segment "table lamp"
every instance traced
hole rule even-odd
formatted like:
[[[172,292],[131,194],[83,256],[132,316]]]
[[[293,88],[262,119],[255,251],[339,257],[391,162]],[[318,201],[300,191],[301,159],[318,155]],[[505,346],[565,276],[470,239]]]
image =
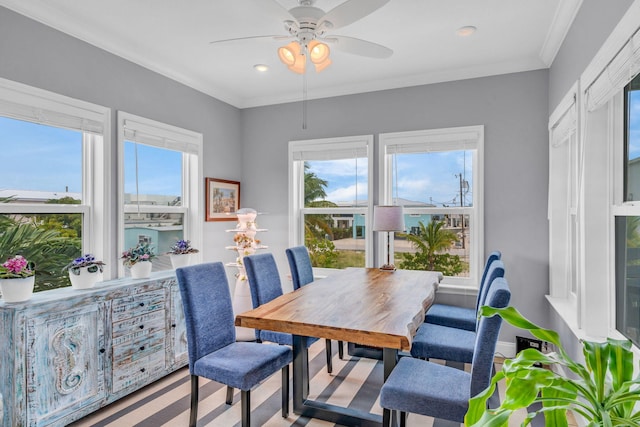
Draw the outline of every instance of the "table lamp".
[[[387,232],[387,262],[380,269],[382,270],[393,271],[397,268],[390,262],[390,232],[404,231],[405,227],[403,210],[402,206],[374,206],[373,221],[373,231],[383,232]]]

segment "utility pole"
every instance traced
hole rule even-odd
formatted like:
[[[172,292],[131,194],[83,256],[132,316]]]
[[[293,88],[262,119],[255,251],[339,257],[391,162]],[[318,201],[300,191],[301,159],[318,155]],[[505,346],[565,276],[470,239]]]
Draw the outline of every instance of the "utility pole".
[[[460,203],[460,207],[463,208],[464,206],[464,196],[468,190],[468,185],[469,185],[467,181],[463,179],[463,174],[462,173],[454,175],[459,178]],[[460,217],[461,221],[462,248],[465,249],[465,245],[464,222],[464,213],[461,213]]]

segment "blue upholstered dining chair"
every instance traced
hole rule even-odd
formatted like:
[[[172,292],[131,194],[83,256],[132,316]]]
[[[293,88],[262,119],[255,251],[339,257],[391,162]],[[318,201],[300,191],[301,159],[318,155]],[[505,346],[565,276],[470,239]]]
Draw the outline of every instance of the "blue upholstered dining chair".
[[[282,370],[282,416],[287,418],[289,409],[289,365],[292,361],[292,352],[290,348],[282,346],[247,342],[236,342],[232,302],[225,269],[221,262],[196,265],[177,269],[176,274],[183,303],[185,317],[188,347],[189,368],[191,376],[191,392],[190,427],[196,426],[199,395],[199,376],[227,385],[227,404],[231,404],[234,388],[241,389],[242,427],[250,427],[250,391],[261,382],[279,370]]]
[[[293,289],[296,290],[305,285],[312,282],[314,279],[311,260],[306,246],[298,246],[286,249],[286,253],[291,273],[293,285]],[[332,369],[331,361],[332,357],[332,347],[330,339],[326,339],[327,364],[328,372],[331,373]],[[340,359],[343,359],[343,345],[342,341],[338,341],[338,354]]]
[[[429,309],[426,314],[425,322],[445,326],[475,331],[477,319],[477,312],[481,304],[481,299],[486,297],[486,290],[485,286],[487,282],[486,277],[488,273],[490,266],[493,261],[501,259],[501,252],[495,251],[488,256],[479,285],[475,308],[470,308],[444,304],[433,304]]]
[[[475,329],[472,331],[451,327],[428,323],[423,323],[418,329],[412,342],[411,353],[412,357],[427,359],[432,358],[461,363],[471,363],[473,357],[475,344],[477,333]],[[485,279],[486,283],[484,287],[481,304],[484,305],[491,288],[498,278],[504,278],[505,270],[503,262],[499,260],[494,260],[490,266]]]
[[[243,261],[249,284],[253,308],[257,308],[263,304],[267,303],[283,294],[279,272],[274,258],[271,253],[251,255],[244,257]],[[267,341],[290,346],[294,343],[292,334],[273,331],[261,330],[256,330],[256,336],[259,341]],[[314,337],[309,337],[305,340],[307,348],[319,339]],[[329,366],[327,371],[331,372]]]
[[[414,413],[461,423],[468,409],[468,400],[488,387],[492,376],[495,350],[503,318],[497,316],[482,317],[479,322],[478,332],[475,340],[470,372],[423,360],[407,357],[401,358],[382,387],[380,395],[380,403],[383,408],[383,427],[390,427],[392,410],[400,411],[401,425],[406,425],[406,413]],[[485,304],[498,308],[506,307],[509,303],[511,293],[505,278],[497,278],[492,282]]]

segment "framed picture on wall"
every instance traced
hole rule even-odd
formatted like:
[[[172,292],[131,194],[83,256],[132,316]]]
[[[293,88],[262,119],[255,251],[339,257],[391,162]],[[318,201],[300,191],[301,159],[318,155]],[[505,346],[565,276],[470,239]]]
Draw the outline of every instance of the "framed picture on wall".
[[[213,178],[205,178],[206,200],[206,221],[234,221],[238,219],[236,213],[240,207],[240,182]]]

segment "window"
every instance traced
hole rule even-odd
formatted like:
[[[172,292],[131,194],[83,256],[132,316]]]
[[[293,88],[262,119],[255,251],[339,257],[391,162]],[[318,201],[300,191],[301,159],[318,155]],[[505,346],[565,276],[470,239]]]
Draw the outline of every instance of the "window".
[[[358,136],[354,137],[289,142],[290,170],[290,202],[291,214],[290,226],[291,246],[304,244],[308,247],[314,267],[335,268],[343,268],[353,266],[363,267],[372,265],[371,234],[368,219],[372,208],[370,197],[372,193],[372,163],[370,159],[373,136]]]
[[[167,252],[178,239],[190,240],[193,247],[201,249],[202,241],[201,224],[203,220],[200,207],[202,180],[202,135],[200,134],[122,112],[118,112],[118,135],[120,151],[120,166],[122,187],[120,227],[120,250],[123,251],[140,243],[149,243],[158,257],[153,260],[153,271],[172,269]],[[129,272],[121,267],[120,275],[125,275]]]
[[[107,263],[105,274],[109,275],[104,219],[100,212],[107,208],[104,173],[108,166],[108,131],[110,127],[110,111],[105,108],[9,81],[0,79],[0,146],[4,161],[0,173],[0,259],[5,259],[19,253],[36,263],[36,292],[70,285],[68,275],[60,270],[72,260],[84,253],[92,253]]]
[[[623,185],[623,206],[627,206],[627,214],[619,211],[615,218],[616,300],[616,329],[640,348],[640,209],[635,202],[640,201],[640,75],[638,75],[624,88],[624,140],[622,177]]]
[[[380,134],[380,144],[381,204],[403,205],[404,209],[406,233],[395,233],[392,248],[395,265],[403,268],[443,271],[446,283],[467,286],[477,286],[479,278],[478,266],[483,265],[482,200],[482,164],[483,126],[468,127]],[[380,252],[386,252],[386,245],[381,245]]]
[[[577,296],[577,283],[578,277],[576,269],[578,244],[577,211],[578,160],[577,105],[578,85],[575,84],[552,114],[549,121],[549,198],[548,202],[550,269],[550,295],[554,297],[569,298],[575,303]]]

